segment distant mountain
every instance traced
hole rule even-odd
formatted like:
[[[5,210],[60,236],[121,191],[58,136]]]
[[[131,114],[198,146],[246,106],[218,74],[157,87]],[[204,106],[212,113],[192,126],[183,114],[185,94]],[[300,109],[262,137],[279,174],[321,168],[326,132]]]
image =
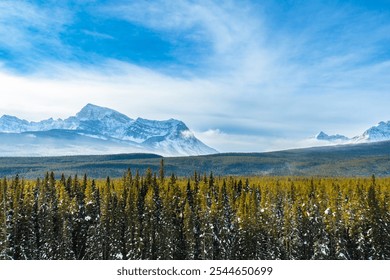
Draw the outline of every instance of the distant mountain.
[[[148,120],[140,118],[134,120],[123,114],[111,109],[90,104],[86,104],[77,114],[66,119],[49,119],[38,122],[31,122],[7,115],[3,115],[0,119],[0,155],[10,156],[14,155],[18,156],[45,155],[51,156],[56,155],[99,154],[139,152],[160,154],[166,156],[191,155],[199,155],[217,153],[217,151],[209,147],[196,138],[186,125],[182,121],[171,119],[164,121]]]
[[[316,135],[316,139],[318,140],[333,141],[345,141],[349,140],[349,138],[343,135],[338,134],[334,135],[329,135],[321,131],[320,133]]]
[[[386,122],[383,122],[383,121],[372,127],[366,130],[362,135],[355,139],[359,140],[378,141],[385,141],[390,140],[390,121]]]
[[[348,144],[355,143],[373,142],[384,141],[390,140],[390,121],[386,122],[383,121],[368,129],[360,135],[350,138],[343,135],[338,134],[334,135],[329,135],[321,131],[321,132],[314,137],[318,140],[331,142]]]

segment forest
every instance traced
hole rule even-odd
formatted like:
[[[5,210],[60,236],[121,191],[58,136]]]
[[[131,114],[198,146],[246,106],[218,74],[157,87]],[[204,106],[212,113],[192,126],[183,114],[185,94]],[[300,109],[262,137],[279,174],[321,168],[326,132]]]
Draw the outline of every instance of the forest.
[[[349,260],[390,259],[390,178],[378,178],[374,176],[361,178],[322,177],[293,177],[261,176],[247,178],[236,176],[217,176],[212,173],[200,174],[196,172],[190,177],[179,177],[174,174],[165,174],[164,164],[161,160],[161,166],[155,173],[151,168],[141,171],[128,169],[121,178],[92,179],[87,176],[58,176],[52,172],[35,180],[25,179],[17,175],[3,178],[0,184],[0,259],[7,260],[33,259],[40,260],[119,260],[226,259],[264,260],[285,259],[345,259]]]

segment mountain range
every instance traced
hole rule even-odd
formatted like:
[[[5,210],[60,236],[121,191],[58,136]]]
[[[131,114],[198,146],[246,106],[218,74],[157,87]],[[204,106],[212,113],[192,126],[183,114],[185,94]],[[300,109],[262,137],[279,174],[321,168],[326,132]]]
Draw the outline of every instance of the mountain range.
[[[174,119],[162,121],[142,119],[142,118],[133,119],[123,114],[111,109],[91,104],[87,104],[74,116],[64,119],[50,119],[34,122],[20,119],[14,116],[4,115],[0,118],[0,156],[42,156],[92,154],[133,153],[155,153],[166,156],[179,156],[213,154],[218,152],[201,142],[182,121]]]
[[[315,136],[316,140],[331,142],[341,144],[346,144],[361,143],[372,142],[385,141],[390,140],[390,121],[385,122],[381,121],[376,125],[371,127],[365,131],[360,135],[350,138],[343,135],[338,134],[334,135],[329,135],[322,131]]]
[[[0,119],[0,156],[49,156],[72,155],[90,155],[128,153],[152,153],[164,156],[181,156],[214,154],[219,152],[200,141],[182,121],[174,119],[161,121],[139,118],[133,119],[112,109],[91,104],[87,104],[75,116],[71,116],[65,119],[56,119],[51,118],[37,122],[24,120],[11,115],[3,115]],[[384,141],[390,140],[390,121],[386,122],[381,122],[365,131],[360,135],[350,138],[340,134],[329,135],[322,131],[315,136],[316,140],[330,144],[351,144]]]

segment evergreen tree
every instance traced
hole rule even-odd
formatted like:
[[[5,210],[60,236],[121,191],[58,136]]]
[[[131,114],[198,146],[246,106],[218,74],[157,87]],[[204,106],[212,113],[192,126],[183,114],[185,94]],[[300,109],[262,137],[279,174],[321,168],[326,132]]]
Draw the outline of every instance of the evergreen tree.
[[[58,225],[54,223],[57,221],[55,215],[56,215],[55,211],[57,206],[56,204],[55,191],[55,182],[53,173],[47,173],[44,179],[41,183],[39,187],[38,194],[38,211],[37,215],[38,225],[38,233],[40,237],[40,242],[38,250],[39,255],[38,256],[39,259],[56,259],[57,255],[57,247]]]
[[[58,238],[58,259],[66,260],[70,260],[75,259],[75,255],[73,250],[72,235],[73,230],[72,215],[70,211],[71,207],[72,207],[68,192],[66,190],[65,180],[61,180],[59,185],[58,198],[58,213],[60,217],[59,221],[61,221],[59,233]]]
[[[86,222],[88,223],[88,227],[86,239],[86,248],[85,255],[84,259],[93,260],[103,260],[103,248],[104,240],[101,217],[101,208],[100,206],[101,200],[99,188],[96,187],[94,179],[91,184],[87,186],[85,194],[86,216]]]
[[[0,259],[223,259],[389,259],[389,212],[390,178],[298,178],[253,177],[245,179],[228,177],[203,176],[203,182],[197,172],[190,178],[178,178],[173,174],[165,180],[148,168],[142,178],[137,170],[134,178],[130,168],[121,179],[89,180],[85,174],[79,182],[77,176],[65,178],[64,174],[57,182],[53,172],[47,173],[43,179],[26,180],[17,176],[9,179],[5,178],[0,182]]]

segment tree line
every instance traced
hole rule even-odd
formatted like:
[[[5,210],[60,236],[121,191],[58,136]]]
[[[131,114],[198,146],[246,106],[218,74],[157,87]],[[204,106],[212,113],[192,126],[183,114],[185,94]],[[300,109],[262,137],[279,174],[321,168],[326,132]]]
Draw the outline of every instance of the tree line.
[[[212,174],[200,175],[195,172],[191,178],[179,178],[173,174],[165,177],[163,163],[157,174],[148,168],[142,175],[129,169],[120,179],[93,180],[86,175],[55,178],[53,173],[47,173],[43,179],[26,180],[18,176],[2,179],[0,186],[0,259],[147,259],[379,259],[390,259],[390,208],[389,204],[390,178],[330,178],[284,177],[219,177]]]

